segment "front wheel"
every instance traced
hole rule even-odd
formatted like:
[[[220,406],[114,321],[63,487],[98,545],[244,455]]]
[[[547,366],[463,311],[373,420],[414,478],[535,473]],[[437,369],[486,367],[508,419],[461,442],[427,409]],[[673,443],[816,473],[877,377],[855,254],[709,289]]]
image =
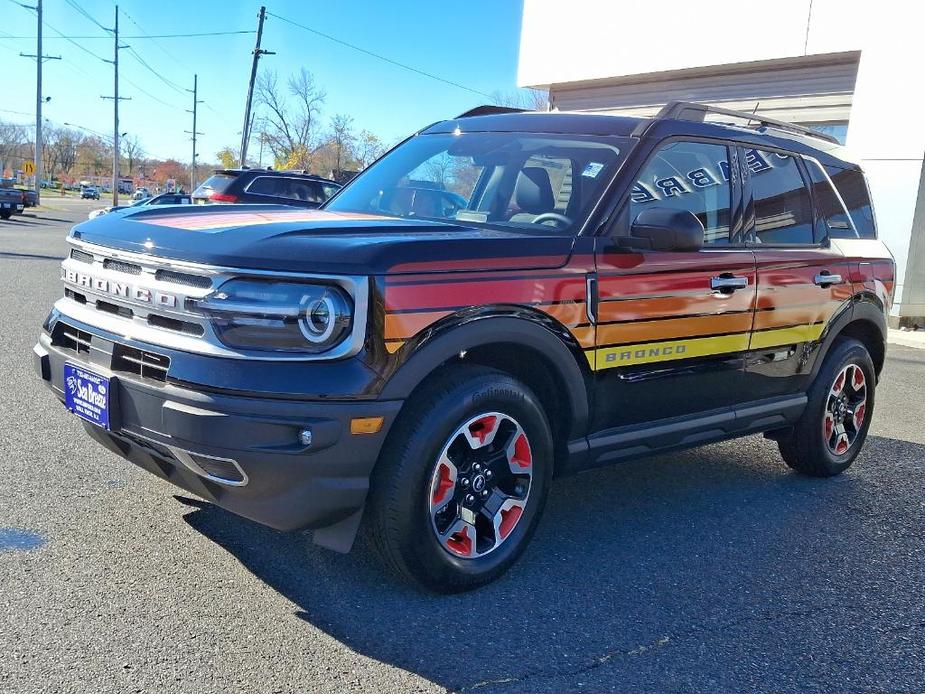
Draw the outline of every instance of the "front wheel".
[[[476,588],[498,578],[515,562],[525,548],[541,515],[552,473],[553,445],[549,424],[536,396],[523,384],[500,371],[474,366],[456,367],[444,377],[424,387],[405,408],[374,471],[365,528],[374,550],[393,571],[436,592],[452,593]]]
[[[856,459],[866,439],[873,412],[876,381],[876,373],[868,351],[862,343],[853,339],[844,339],[833,345],[810,391],[807,406],[791,435],[779,441],[779,448],[786,463],[796,471],[810,476],[829,477],[845,471]]]

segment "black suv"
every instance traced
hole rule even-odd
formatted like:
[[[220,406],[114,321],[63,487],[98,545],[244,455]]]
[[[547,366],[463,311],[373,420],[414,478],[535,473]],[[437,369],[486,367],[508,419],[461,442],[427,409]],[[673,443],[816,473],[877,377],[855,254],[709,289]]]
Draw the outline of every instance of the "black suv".
[[[195,189],[192,195],[194,204],[217,203],[247,203],[280,204],[300,207],[317,208],[341,188],[340,184],[328,179],[303,172],[245,168],[216,170],[212,176]]]
[[[35,346],[35,367],[55,396],[83,420],[90,435],[113,452],[216,505],[281,530],[312,529],[315,543],[346,552],[361,525],[388,567],[437,591],[475,588],[499,576],[519,557],[536,527],[553,477],[666,450],[759,433],[777,442],[784,462],[802,474],[823,477],[844,472],[859,455],[869,428],[886,348],[886,324],[894,289],[894,261],[878,237],[864,173],[836,142],[803,128],[757,116],[675,102],[654,119],[567,113],[479,113],[434,124],[405,141],[354,179],[319,211],[265,205],[130,209],[73,228],[61,274],[64,288]],[[596,527],[588,526],[588,551],[594,551]],[[740,124],[703,122],[707,115]]]

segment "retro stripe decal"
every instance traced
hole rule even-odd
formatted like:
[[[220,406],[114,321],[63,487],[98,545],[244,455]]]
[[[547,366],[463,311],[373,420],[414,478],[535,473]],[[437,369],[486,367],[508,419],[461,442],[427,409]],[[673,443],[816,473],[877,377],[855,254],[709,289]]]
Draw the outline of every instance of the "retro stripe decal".
[[[610,346],[586,351],[586,356],[592,369],[596,370],[701,357],[781,346],[819,340],[826,324],[821,322],[810,325],[800,325],[783,328],[758,331],[749,336],[749,332],[694,338]]]

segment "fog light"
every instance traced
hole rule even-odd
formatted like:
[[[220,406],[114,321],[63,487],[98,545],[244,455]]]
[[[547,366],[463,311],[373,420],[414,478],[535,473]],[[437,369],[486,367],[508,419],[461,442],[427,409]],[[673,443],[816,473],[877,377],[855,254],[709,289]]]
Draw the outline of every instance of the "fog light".
[[[313,435],[311,429],[307,428],[303,429],[299,432],[299,439],[301,444],[307,447],[311,446],[313,439]]]

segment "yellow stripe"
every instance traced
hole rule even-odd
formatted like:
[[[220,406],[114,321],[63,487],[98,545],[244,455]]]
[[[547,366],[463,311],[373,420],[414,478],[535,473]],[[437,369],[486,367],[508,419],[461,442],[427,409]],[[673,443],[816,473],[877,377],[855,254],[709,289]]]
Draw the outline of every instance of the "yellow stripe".
[[[387,351],[391,354],[397,352],[403,345],[405,341],[397,341],[393,342],[386,342],[385,344]]]
[[[608,347],[584,352],[593,371],[611,368],[692,358],[793,344],[818,340],[825,327],[824,323],[762,331],[750,334],[745,332],[722,336],[665,341]]]
[[[691,358],[730,352],[744,351],[748,349],[749,337],[748,333],[733,334],[733,335],[649,343],[624,345],[604,348],[596,350],[595,359],[597,370],[602,369]]]
[[[786,328],[756,332],[752,334],[751,349],[757,349],[813,341],[819,339],[825,327],[824,323],[805,325]]]

